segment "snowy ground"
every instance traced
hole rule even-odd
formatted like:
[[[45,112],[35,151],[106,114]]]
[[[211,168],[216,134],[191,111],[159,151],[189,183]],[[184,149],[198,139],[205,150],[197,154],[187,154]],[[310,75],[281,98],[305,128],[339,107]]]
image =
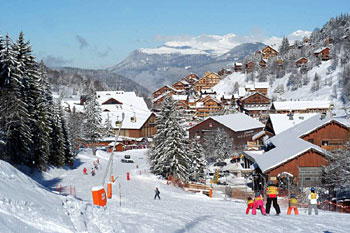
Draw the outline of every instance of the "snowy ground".
[[[77,157],[75,169],[51,169],[42,175],[36,174],[35,179],[46,187],[41,186],[5,162],[0,161],[0,232],[148,232],[289,232],[347,232],[350,227],[349,215],[331,212],[320,211],[318,216],[308,216],[302,208],[299,216],[286,216],[286,209],[282,209],[282,213],[280,217],[259,215],[255,216],[245,214],[246,204],[236,200],[225,200],[220,193],[214,193],[214,198],[211,199],[204,195],[188,193],[167,184],[147,171],[146,149],[116,153],[114,163],[114,175],[119,177],[113,185],[113,198],[107,201],[107,207],[103,208],[92,205],[91,187],[101,185],[103,173],[101,168],[97,170],[96,176],[84,175],[82,171],[84,167],[91,168],[93,162],[97,158],[92,156],[90,151],[83,151]],[[56,185],[74,185],[77,193],[77,198],[59,195],[48,190],[55,190]],[[97,157],[101,160],[102,168],[107,166],[108,154],[99,150]],[[129,164],[119,162],[125,154],[130,154],[135,163]],[[161,200],[153,200],[155,186],[160,189]],[[126,180],[126,172],[130,172],[130,181]],[[137,163],[140,168],[135,168]]]

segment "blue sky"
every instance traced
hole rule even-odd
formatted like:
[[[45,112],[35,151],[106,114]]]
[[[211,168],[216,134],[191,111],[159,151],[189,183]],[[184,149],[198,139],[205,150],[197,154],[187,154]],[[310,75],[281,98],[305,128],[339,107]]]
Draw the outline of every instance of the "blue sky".
[[[238,35],[248,35],[257,30],[262,31],[267,37],[272,36],[281,37],[299,29],[312,31],[316,27],[321,27],[331,18],[343,13],[350,13],[350,0],[302,0],[277,1],[273,0],[228,1],[186,0],[137,1],[131,0],[118,1],[106,0],[31,0],[0,0],[0,34],[4,35],[8,33],[12,39],[16,39],[20,31],[24,32],[26,39],[30,40],[36,55],[39,59],[44,59],[53,64],[86,68],[104,68],[117,64],[125,58],[135,49],[144,47],[149,48],[161,45],[166,39],[178,36],[197,36],[205,34],[212,34],[223,35],[229,33],[234,33]]]

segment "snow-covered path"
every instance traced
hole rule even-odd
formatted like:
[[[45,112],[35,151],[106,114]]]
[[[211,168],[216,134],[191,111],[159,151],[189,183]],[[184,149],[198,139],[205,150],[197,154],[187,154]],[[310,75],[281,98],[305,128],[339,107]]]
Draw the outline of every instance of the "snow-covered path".
[[[146,150],[132,150],[134,151],[120,152],[116,153],[114,158],[114,177],[118,176],[117,180],[113,185],[113,198],[108,200],[105,208],[97,207],[92,205],[91,187],[101,185],[103,170],[98,168],[96,176],[84,175],[82,171],[85,166],[90,170],[96,157],[92,156],[90,151],[81,152],[76,159],[78,166],[74,169],[51,169],[42,176],[36,178],[42,183],[55,188],[56,181],[63,185],[75,185],[78,200],[71,197],[53,196],[62,202],[61,210],[55,205],[58,213],[47,214],[50,210],[43,211],[41,218],[42,226],[38,227],[40,220],[36,221],[36,225],[21,223],[25,226],[33,227],[39,232],[133,232],[221,232],[347,232],[350,227],[349,215],[330,212],[320,211],[318,216],[308,216],[302,209],[299,216],[286,216],[286,209],[282,209],[282,216],[263,216],[259,213],[255,216],[245,214],[246,203],[233,200],[226,200],[217,194],[211,199],[204,195],[185,192],[170,185],[166,185],[166,182],[147,172]],[[109,155],[105,152],[98,151],[97,156],[102,164],[102,168],[106,167]],[[130,154],[135,163],[121,163],[120,160],[126,154]],[[45,227],[45,221],[57,217],[59,221],[52,227]],[[157,186],[160,191],[161,200],[154,200],[154,190]],[[4,208],[0,206],[0,223],[5,222]],[[126,179],[126,172],[130,172],[130,181]],[[4,195],[10,195],[0,190],[0,197]],[[8,211],[9,219],[15,214]],[[4,232],[14,232],[5,228]],[[121,207],[120,204],[120,192],[121,194]],[[3,231],[0,225],[0,233]],[[22,199],[27,198],[22,195]]]

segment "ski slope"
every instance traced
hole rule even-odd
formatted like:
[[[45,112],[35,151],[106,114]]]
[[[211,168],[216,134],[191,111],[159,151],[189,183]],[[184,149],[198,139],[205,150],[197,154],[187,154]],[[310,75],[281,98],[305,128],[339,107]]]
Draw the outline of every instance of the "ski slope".
[[[41,174],[37,173],[34,175],[35,181],[20,172],[6,162],[0,161],[0,232],[144,232],[257,232],[347,232],[350,226],[349,215],[331,212],[321,211],[318,216],[308,216],[302,208],[299,216],[286,216],[286,209],[282,207],[282,216],[273,216],[275,210],[271,211],[272,216],[263,216],[259,213],[255,216],[245,214],[246,204],[238,200],[225,200],[221,193],[215,191],[213,198],[198,194],[189,193],[169,185],[164,181],[149,173],[146,154],[147,150],[137,150],[115,153],[114,158],[113,175],[118,177],[113,186],[113,197],[107,201],[107,206],[103,208],[92,205],[91,187],[101,185],[104,170],[100,167],[95,176],[83,175],[82,171],[85,166],[90,171],[93,162],[99,157],[102,168],[106,167],[109,156],[106,152],[98,151],[96,157],[92,155],[90,149],[79,153],[76,159],[74,169],[59,169],[53,168]],[[55,194],[56,185],[60,186],[73,185],[76,191],[76,197]],[[120,160],[125,154],[129,154],[135,163],[121,163]],[[161,200],[153,200],[155,187],[159,187]],[[126,172],[130,172],[130,181],[126,179]]]

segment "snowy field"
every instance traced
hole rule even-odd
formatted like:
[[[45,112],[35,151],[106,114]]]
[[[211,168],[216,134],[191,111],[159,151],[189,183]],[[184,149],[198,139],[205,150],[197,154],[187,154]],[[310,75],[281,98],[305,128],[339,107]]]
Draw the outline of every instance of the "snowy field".
[[[113,197],[107,201],[107,206],[104,208],[93,206],[92,202],[91,187],[101,185],[103,175],[109,156],[106,152],[98,151],[97,157],[92,156],[90,150],[82,151],[77,157],[74,169],[51,169],[43,174],[35,174],[36,182],[14,168],[6,162],[0,161],[0,232],[119,232],[144,233],[157,232],[172,232],[176,233],[185,232],[349,232],[350,224],[349,220],[350,215],[331,212],[321,211],[318,216],[308,216],[302,208],[299,216],[286,216],[286,209],[282,209],[282,216],[274,216],[274,208],[271,212],[273,216],[263,216],[259,213],[255,216],[245,214],[246,204],[238,200],[226,200],[220,193],[214,192],[214,197],[210,199],[205,195],[188,193],[169,185],[164,181],[149,173],[146,156],[146,150],[137,150],[115,153],[113,172],[117,180],[113,185]],[[76,191],[76,197],[59,195],[55,193],[56,186],[74,186]],[[102,166],[97,171],[97,176],[83,175],[83,168],[86,167],[90,172],[93,162],[99,157]],[[120,160],[125,154],[129,154],[136,163],[121,163]],[[161,200],[153,200],[155,187],[159,187]],[[126,172],[130,172],[131,181],[126,179]]]

